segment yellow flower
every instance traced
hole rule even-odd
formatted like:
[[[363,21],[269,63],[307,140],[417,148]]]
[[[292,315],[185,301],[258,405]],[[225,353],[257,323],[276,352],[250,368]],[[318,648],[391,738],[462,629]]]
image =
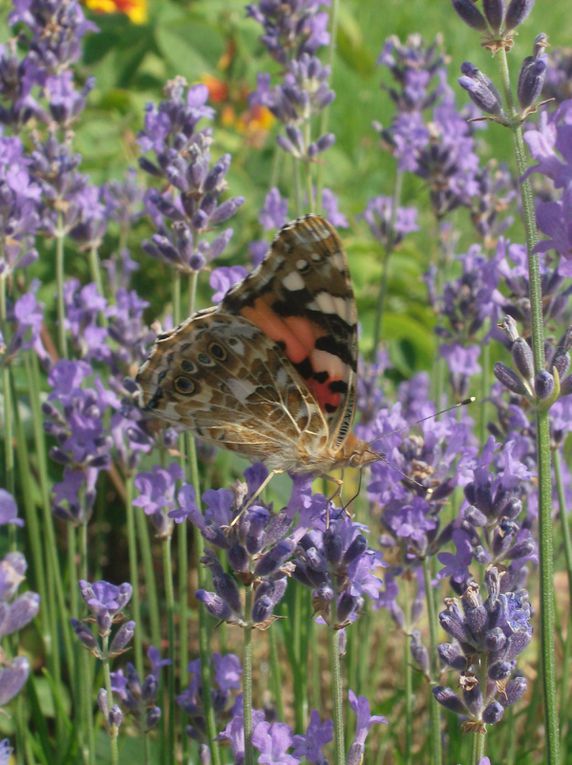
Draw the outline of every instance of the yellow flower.
[[[136,24],[142,24],[147,21],[148,15],[147,0],[84,0],[85,6],[97,13],[122,13],[128,16],[131,21]]]

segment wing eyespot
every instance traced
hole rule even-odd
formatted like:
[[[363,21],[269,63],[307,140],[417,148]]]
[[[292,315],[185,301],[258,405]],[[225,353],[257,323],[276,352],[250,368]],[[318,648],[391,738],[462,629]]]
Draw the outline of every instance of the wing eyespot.
[[[197,355],[197,360],[201,365],[206,366],[214,366],[214,362],[208,354],[204,352],[199,352]]]
[[[175,390],[179,393],[183,395],[192,395],[196,390],[196,384],[189,378],[185,376],[181,375],[174,379],[173,383]]]
[[[216,360],[221,361],[225,361],[227,358],[227,353],[223,346],[217,343],[211,343],[208,348],[209,352]]]
[[[181,363],[181,368],[184,372],[191,373],[191,374],[196,372],[197,371],[197,367],[196,366],[192,361],[188,359],[184,359]]]

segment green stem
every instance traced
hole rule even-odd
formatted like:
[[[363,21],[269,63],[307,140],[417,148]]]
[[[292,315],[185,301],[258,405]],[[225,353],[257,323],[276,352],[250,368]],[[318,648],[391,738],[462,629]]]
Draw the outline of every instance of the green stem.
[[[220,751],[216,738],[218,733],[211,693],[212,685],[211,650],[209,631],[208,614],[203,604],[199,606],[199,645],[201,680],[203,691],[203,705],[205,712],[207,729],[212,765],[220,765]],[[198,510],[202,512],[199,474],[195,439],[189,438],[189,452],[188,456],[190,466],[192,483],[195,489],[195,499]],[[200,562],[204,555],[204,543],[202,535],[196,531],[194,536],[195,556],[197,563],[197,574],[199,589],[206,589],[208,585],[206,567]]]
[[[93,690],[90,669],[91,664],[89,654],[80,647],[78,656],[80,676],[79,681],[79,701],[82,709],[80,718],[84,727],[85,736],[79,736],[80,745],[83,751],[84,762],[93,765],[95,758],[95,738],[91,705],[92,694]],[[79,578],[87,580],[88,576],[88,546],[87,523],[83,523],[78,527],[79,543]]]
[[[333,765],[345,765],[345,754],[344,728],[343,717],[343,702],[342,683],[339,640],[340,632],[332,626],[328,625],[329,657],[332,687],[332,698],[334,733],[334,758]],[[335,624],[335,612],[332,617]]]
[[[56,251],[56,280],[57,302],[58,334],[58,344],[60,355],[64,358],[68,358],[67,338],[66,334],[65,321],[64,282],[65,277],[64,270],[64,242],[65,234],[62,228],[62,216],[58,213],[58,221],[55,235]]]
[[[561,669],[560,706],[561,749],[564,755],[565,749],[565,732],[568,710],[569,688],[569,668],[572,645],[572,541],[567,510],[561,466],[561,457],[559,449],[554,449],[553,454],[553,463],[558,500],[559,515],[565,556],[568,586],[568,623],[563,657]]]
[[[284,720],[283,692],[282,675],[277,643],[277,625],[272,625],[268,631],[270,652],[270,664],[271,680],[273,695],[273,700],[276,707],[277,716],[280,721]]]
[[[473,735],[472,748],[471,765],[479,765],[480,762],[484,755],[485,747],[485,733],[475,732]]]
[[[143,678],[143,647],[142,643],[143,625],[141,619],[141,607],[138,568],[138,556],[135,523],[135,509],[132,504],[134,491],[133,476],[130,472],[126,477],[125,484],[126,497],[125,498],[129,569],[130,581],[133,587],[132,602],[132,611],[136,627],[134,634],[134,646],[135,666],[139,676]]]
[[[100,266],[98,248],[95,246],[91,246],[89,250],[89,261],[91,276],[96,285],[96,286],[99,293],[103,298],[104,294],[103,281]],[[107,323],[105,317],[103,322]]]
[[[404,690],[405,694],[405,734],[404,761],[405,765],[411,765],[412,761],[413,733],[413,680],[411,660],[411,635],[406,633],[404,643],[404,670],[405,686]]]
[[[10,494],[14,495],[15,491],[15,476],[14,443],[12,425],[12,417],[13,409],[11,383],[10,368],[5,361],[2,366],[3,402],[3,419],[5,454],[5,488]],[[3,332],[5,342],[7,343],[9,338],[8,335],[6,293],[6,280],[5,276],[0,276],[0,328]]]
[[[430,735],[430,743],[432,759],[432,765],[441,765],[442,761],[441,718],[440,706],[433,696],[431,689],[436,682],[437,668],[437,620],[431,573],[431,562],[426,557],[423,561],[423,567],[425,594],[429,632],[430,687],[429,691]]]
[[[548,411],[538,409],[536,413],[536,429],[538,476],[538,497],[540,576],[541,647],[543,661],[543,682],[546,737],[546,765],[559,765],[559,740],[554,635],[555,621],[553,568],[552,493],[550,435]],[[526,156],[522,125],[516,122],[506,53],[503,49],[498,56],[502,82],[510,117],[513,121],[513,144],[519,179],[528,257],[529,287],[532,345],[535,374],[545,369],[541,279],[538,255],[534,250],[537,239],[533,194],[529,179],[522,179],[528,167]]]
[[[333,66],[335,57],[339,16],[339,0],[332,0],[331,4],[330,19],[330,42],[326,56],[327,64],[330,68],[330,81],[332,80]],[[331,106],[330,104],[321,112],[319,135],[322,136],[328,132],[328,128]],[[316,187],[316,196],[320,200],[323,186],[323,174],[325,163],[320,161],[318,165]]]
[[[252,614],[253,592],[252,584],[246,587],[245,607],[246,623],[244,630],[243,663],[243,717],[245,748],[245,752],[244,765],[254,765],[255,761],[252,740],[253,725],[252,721],[253,699],[252,673],[253,669],[252,632],[253,632],[251,614]]]
[[[382,329],[383,319],[387,294],[388,280],[388,269],[390,257],[395,248],[396,241],[395,230],[397,215],[397,211],[401,200],[403,181],[403,173],[397,168],[392,198],[392,204],[388,235],[388,242],[384,254],[382,266],[382,275],[376,303],[374,326],[373,351],[372,356],[375,359],[376,354],[382,334]]]
[[[175,678],[176,656],[175,633],[175,605],[171,548],[171,535],[163,540],[162,544],[163,560],[163,573],[167,615],[167,636],[170,654],[172,660],[167,669],[168,701],[168,729],[167,744],[168,762],[175,762],[175,714],[176,710],[175,695]]]
[[[135,521],[140,552],[143,564],[143,568],[147,593],[152,644],[158,648],[161,644],[161,626],[159,602],[157,591],[153,558],[147,520],[143,511],[135,511]]]
[[[109,642],[109,635],[102,639],[103,644],[102,651],[103,656],[102,660],[104,675],[104,679],[107,696],[108,710],[113,706],[113,696],[111,684],[110,667],[110,662],[108,654]],[[119,762],[117,736],[118,738],[118,730],[116,726],[111,726],[107,719],[106,724],[110,739],[111,765],[118,765]]]

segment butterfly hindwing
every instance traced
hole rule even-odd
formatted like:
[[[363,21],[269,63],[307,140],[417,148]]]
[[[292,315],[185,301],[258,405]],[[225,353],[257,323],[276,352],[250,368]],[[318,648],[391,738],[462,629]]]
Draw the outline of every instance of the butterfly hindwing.
[[[276,343],[249,321],[226,312],[220,307],[197,313],[174,330],[158,339],[153,353],[141,368],[137,377],[146,409],[172,423],[192,430],[205,440],[239,452],[254,460],[268,460],[269,455],[276,452],[296,454],[301,435],[314,440],[313,447],[322,450],[328,441],[328,427],[308,388]]]
[[[284,226],[272,244],[269,254],[256,270],[227,293],[221,305],[222,311],[244,317],[262,330],[269,338],[277,343],[305,382],[321,409],[328,424],[331,447],[340,446],[349,431],[353,417],[357,360],[357,316],[347,260],[337,233],[331,225],[321,217],[309,215]]]

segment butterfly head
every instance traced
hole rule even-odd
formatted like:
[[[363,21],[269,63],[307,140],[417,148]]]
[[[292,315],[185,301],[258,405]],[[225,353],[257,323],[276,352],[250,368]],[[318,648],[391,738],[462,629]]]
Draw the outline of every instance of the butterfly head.
[[[351,433],[343,443],[336,454],[336,466],[340,467],[347,466],[360,468],[364,467],[384,458],[384,455],[374,450],[367,442],[360,439]]]

